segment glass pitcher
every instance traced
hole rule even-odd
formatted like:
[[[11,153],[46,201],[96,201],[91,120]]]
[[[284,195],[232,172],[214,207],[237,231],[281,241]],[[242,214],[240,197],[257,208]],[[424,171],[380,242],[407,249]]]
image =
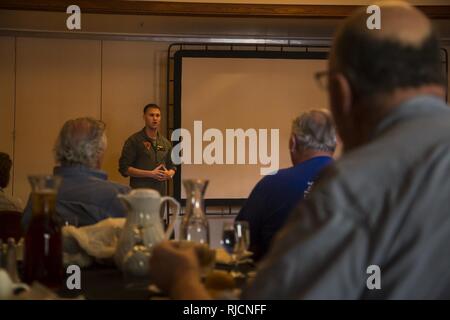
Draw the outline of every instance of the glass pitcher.
[[[64,275],[63,270],[62,237],[61,226],[57,220],[56,211],[56,201],[57,193],[61,183],[62,178],[58,176],[44,175],[29,176],[29,180],[32,188],[31,196],[32,212],[32,218],[25,236],[24,269],[24,281],[30,284],[34,281],[38,281],[50,288],[56,288],[61,287]]]
[[[186,193],[186,210],[180,228],[180,240],[190,241],[209,245],[210,238],[208,221],[205,215],[204,206],[204,195],[209,182],[208,180],[196,179],[183,180]]]

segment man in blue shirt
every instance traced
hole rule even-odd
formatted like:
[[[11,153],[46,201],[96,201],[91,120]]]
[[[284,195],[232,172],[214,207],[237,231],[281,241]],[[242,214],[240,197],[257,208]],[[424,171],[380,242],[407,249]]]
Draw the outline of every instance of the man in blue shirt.
[[[57,139],[54,150],[55,159],[58,164],[54,169],[54,175],[62,176],[62,182],[58,192],[56,204],[56,211],[59,217],[64,220],[75,222],[80,226],[94,224],[109,217],[125,217],[126,209],[117,196],[120,193],[127,193],[130,189],[129,187],[116,183],[107,180],[107,175],[100,167],[107,144],[104,122],[89,118],[80,118],[67,121],[62,128]],[[22,224],[27,227],[31,220],[31,201],[29,200],[23,216]]]
[[[266,176],[258,182],[252,191],[246,203],[236,218],[236,220],[248,221],[250,229],[250,249],[254,254],[254,259],[258,260],[263,257],[268,250],[273,237],[283,225],[295,205],[309,193],[316,178],[322,169],[332,162],[332,158],[336,145],[336,137],[335,130],[331,116],[326,110],[312,110],[301,115],[294,120],[292,126],[292,131],[289,142],[290,155],[293,167],[280,170],[275,174]]]

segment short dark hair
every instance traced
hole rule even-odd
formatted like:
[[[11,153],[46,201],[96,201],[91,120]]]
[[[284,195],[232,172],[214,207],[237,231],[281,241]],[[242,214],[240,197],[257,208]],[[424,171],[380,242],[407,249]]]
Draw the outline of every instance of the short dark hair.
[[[0,187],[2,188],[6,188],[9,182],[10,178],[10,172],[12,165],[12,161],[10,157],[7,153],[1,152],[0,153]]]
[[[442,66],[440,48],[438,37],[434,29],[430,34],[419,46],[406,45],[392,39],[379,39],[368,35],[354,28],[347,28],[339,37],[335,46],[336,57],[339,71],[346,75],[355,94],[356,98],[370,97],[381,93],[389,93],[398,88],[410,88],[430,84],[445,85],[445,78]]]
[[[151,103],[146,105],[145,106],[143,110],[144,115],[145,114],[147,110],[147,109],[152,108],[159,109],[157,110],[161,111],[160,107],[157,104]]]

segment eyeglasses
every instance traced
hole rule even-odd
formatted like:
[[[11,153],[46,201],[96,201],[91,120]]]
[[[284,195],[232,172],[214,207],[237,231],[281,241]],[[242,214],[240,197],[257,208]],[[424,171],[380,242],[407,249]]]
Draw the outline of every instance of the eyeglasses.
[[[315,73],[314,76],[315,77],[320,88],[326,90],[330,87],[330,78],[331,76],[336,74],[340,72],[339,71],[333,70],[327,70],[323,71],[320,71]]]
[[[326,90],[329,88],[329,79],[331,75],[335,73],[334,71],[322,71],[315,73],[315,78],[320,88]]]

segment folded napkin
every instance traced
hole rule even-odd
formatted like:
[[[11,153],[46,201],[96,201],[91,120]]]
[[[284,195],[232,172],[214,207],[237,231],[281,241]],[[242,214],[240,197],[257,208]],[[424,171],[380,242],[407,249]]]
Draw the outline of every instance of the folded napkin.
[[[94,260],[99,261],[107,259],[112,259],[116,250],[119,239],[125,222],[125,218],[108,218],[93,225],[77,228],[73,226],[64,226],[62,232],[63,232],[64,246],[64,263],[67,265],[72,264],[76,264],[82,267],[86,267],[92,264]]]

